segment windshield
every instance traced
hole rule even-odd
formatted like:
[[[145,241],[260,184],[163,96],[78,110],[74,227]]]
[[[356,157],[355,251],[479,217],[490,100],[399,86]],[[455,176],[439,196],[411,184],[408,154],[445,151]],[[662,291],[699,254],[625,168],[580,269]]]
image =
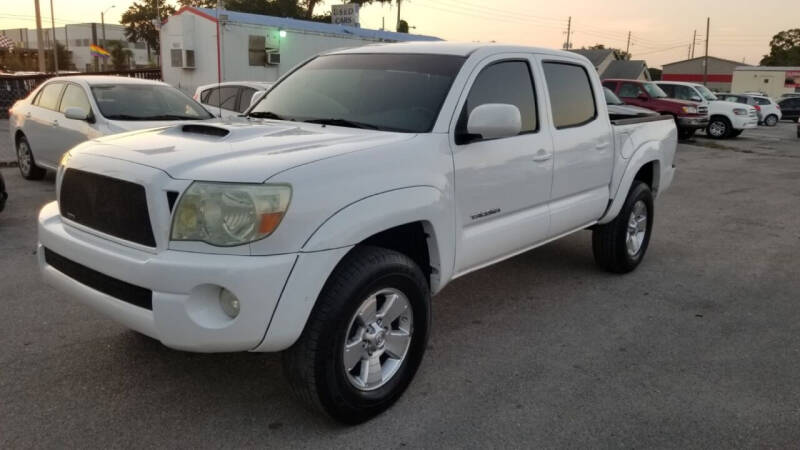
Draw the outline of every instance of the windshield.
[[[624,104],[609,88],[605,87],[604,88],[604,92],[606,103],[609,105],[622,105]]]
[[[91,90],[100,111],[105,118],[112,120],[195,120],[208,119],[214,117],[199,104],[178,90],[169,86],[142,84],[116,84],[112,85],[92,85]]]
[[[405,132],[429,132],[432,128],[451,85],[465,58],[459,56],[403,54],[343,54],[318,57],[298,69],[272,88],[262,100],[248,112],[248,116],[286,120],[306,121],[341,126]]]
[[[657,98],[666,98],[667,94],[659,87],[654,83],[650,83],[646,82],[641,84],[645,90],[646,90],[650,97]]]
[[[706,100],[711,101],[719,100],[718,99],[713,92],[710,91],[707,87],[700,85],[696,86],[694,86]]]

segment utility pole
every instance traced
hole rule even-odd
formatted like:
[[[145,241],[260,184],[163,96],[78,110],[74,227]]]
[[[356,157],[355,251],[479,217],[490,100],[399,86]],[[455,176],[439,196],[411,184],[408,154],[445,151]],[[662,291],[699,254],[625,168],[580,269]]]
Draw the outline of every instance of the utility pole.
[[[568,21],[568,25],[566,35],[567,35],[565,44],[564,45],[564,49],[569,50],[571,46],[570,44],[571,28],[571,16],[569,16]]]
[[[628,55],[628,60],[630,55],[629,51],[630,47],[631,35],[631,31],[629,31],[627,41],[626,51],[626,55]]]
[[[710,16],[707,19],[707,27],[705,43],[704,71],[703,82],[704,86],[706,86],[708,81],[708,50],[709,46],[710,28]]]
[[[34,0],[35,4],[35,13],[37,33],[37,50],[39,71],[43,73],[46,71],[44,55],[43,40],[43,35],[41,23],[41,16],[40,9],[39,0]]]
[[[691,57],[693,60],[695,53],[696,33],[696,30],[695,28],[693,35],[693,39],[691,47]]]
[[[54,67],[54,71],[57,76],[59,70],[58,67],[57,43],[54,21],[53,2],[54,0],[50,0],[51,18],[51,27],[53,35],[53,49]]]
[[[401,6],[402,0],[396,0],[397,6],[397,22],[395,31],[398,31],[400,27],[401,15]]]
[[[691,59],[691,56],[692,46],[691,43],[688,47],[687,52],[687,59]]]

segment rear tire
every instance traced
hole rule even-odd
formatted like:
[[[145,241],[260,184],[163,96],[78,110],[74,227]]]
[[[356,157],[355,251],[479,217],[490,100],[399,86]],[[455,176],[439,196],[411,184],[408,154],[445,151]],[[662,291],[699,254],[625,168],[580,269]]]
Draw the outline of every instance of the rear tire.
[[[402,395],[414,376],[421,362],[427,343],[431,319],[429,286],[420,268],[406,255],[381,247],[355,247],[340,263],[331,275],[320,294],[299,340],[283,354],[284,370],[293,391],[304,403],[342,423],[355,424],[366,421],[387,409]]]
[[[613,273],[627,273],[632,271],[640,264],[647,250],[651,233],[654,213],[652,192],[646,183],[636,180],[630,190],[623,206],[615,219],[606,224],[598,225],[594,228],[592,237],[594,258],[598,266]]]
[[[712,117],[706,130],[707,135],[715,139],[724,139],[729,137],[732,129],[732,126],[729,120],[725,117],[720,116]]]
[[[40,180],[45,176],[46,170],[36,165],[34,156],[30,146],[25,136],[20,136],[17,142],[17,153],[18,167],[23,178],[30,180]]]
[[[778,121],[778,119],[776,115],[772,114],[765,118],[764,122],[766,126],[773,127],[777,125]]]

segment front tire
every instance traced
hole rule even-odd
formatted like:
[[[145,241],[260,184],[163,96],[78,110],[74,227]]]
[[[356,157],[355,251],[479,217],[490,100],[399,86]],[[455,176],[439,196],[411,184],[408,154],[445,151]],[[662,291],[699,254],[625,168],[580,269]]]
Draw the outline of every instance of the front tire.
[[[778,122],[778,120],[777,116],[773,114],[766,117],[764,121],[765,125],[772,127],[776,126]]]
[[[706,132],[709,136],[715,139],[723,139],[728,138],[732,129],[732,125],[728,119],[724,117],[712,117],[708,126]]]
[[[326,283],[316,303],[300,338],[283,356],[284,370],[293,391],[301,400],[314,409],[323,411],[337,421],[348,424],[356,424],[366,421],[387,409],[402,395],[414,376],[421,362],[427,343],[431,318],[429,285],[420,268],[406,255],[381,247],[355,247],[336,268]]]
[[[593,231],[593,252],[596,263],[602,268],[613,273],[627,273],[633,271],[641,262],[647,249],[651,233],[654,213],[652,192],[647,184],[640,181],[635,181],[629,192],[624,204],[617,216],[614,220],[606,224],[596,226]]]
[[[23,178],[30,180],[39,180],[43,178],[46,173],[45,169],[37,166],[30,146],[25,136],[21,136],[17,141],[17,153],[18,167]]]

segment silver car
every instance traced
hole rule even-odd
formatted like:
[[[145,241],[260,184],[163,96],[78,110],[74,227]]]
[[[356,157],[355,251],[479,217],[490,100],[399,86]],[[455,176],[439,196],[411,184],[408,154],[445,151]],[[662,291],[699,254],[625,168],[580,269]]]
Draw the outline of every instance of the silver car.
[[[55,170],[63,153],[81,142],[103,136],[117,133],[161,126],[176,121],[211,119],[212,115],[196,102],[178,90],[162,82],[132,78],[111,76],[87,76],[52,77],[29,94],[26,98],[15,103],[9,111],[9,134],[12,144],[16,149],[20,172],[25,179],[41,179],[45,174],[45,169]]]

